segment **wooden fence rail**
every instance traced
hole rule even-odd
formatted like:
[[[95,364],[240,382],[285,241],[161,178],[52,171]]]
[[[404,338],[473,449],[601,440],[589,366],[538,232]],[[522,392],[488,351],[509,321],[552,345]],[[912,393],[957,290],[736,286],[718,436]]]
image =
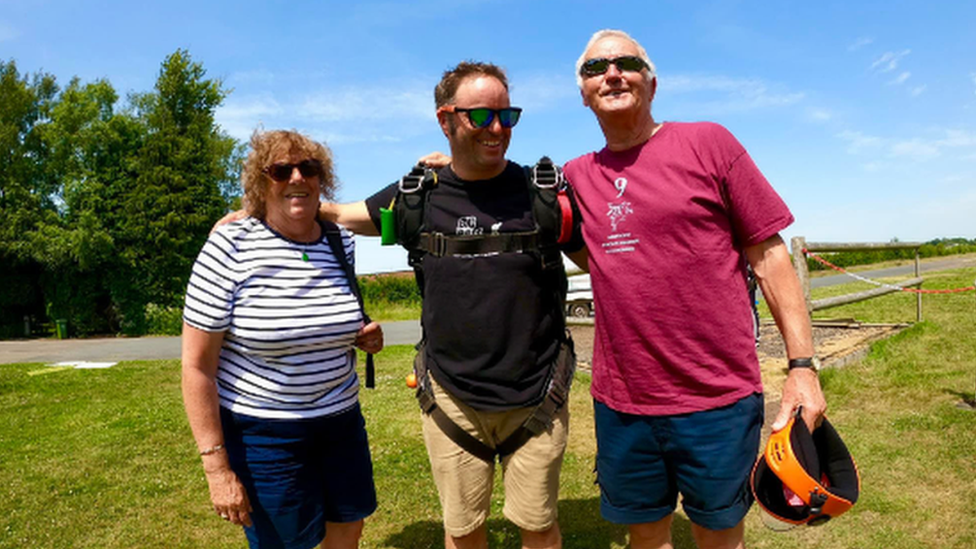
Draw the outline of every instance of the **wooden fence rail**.
[[[861,301],[895,292],[900,290],[890,287],[883,287],[835,297],[816,300],[811,300],[810,291],[810,279],[805,250],[811,252],[826,252],[857,251],[891,249],[914,249],[915,253],[914,268],[914,278],[897,283],[888,285],[901,288],[914,286],[920,288],[924,280],[920,277],[919,262],[919,249],[922,243],[912,242],[868,243],[836,243],[806,242],[805,237],[792,237],[791,244],[794,266],[802,286],[808,312],[811,316],[814,311],[826,309],[842,305]],[[921,293],[916,293],[916,321],[922,321],[922,312]]]

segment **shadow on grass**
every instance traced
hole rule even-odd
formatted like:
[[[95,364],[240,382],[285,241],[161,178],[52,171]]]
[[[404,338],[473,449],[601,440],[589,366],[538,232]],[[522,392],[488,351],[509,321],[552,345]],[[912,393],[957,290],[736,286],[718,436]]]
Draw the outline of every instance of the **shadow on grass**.
[[[625,546],[627,541],[627,526],[606,522],[599,514],[599,498],[559,501],[559,517],[564,549],[600,549]],[[443,528],[439,521],[422,520],[406,525],[402,530],[385,538],[382,543],[384,547],[394,547],[398,549],[420,549],[443,548]],[[492,518],[487,521],[489,548],[517,548],[521,546],[518,528],[514,524],[503,518]],[[691,523],[683,515],[675,514],[672,526],[673,548],[678,549],[692,549],[696,548],[691,532]]]
[[[971,393],[963,391],[959,391],[948,389],[944,389],[943,392],[954,396],[962,400],[956,405],[961,408],[966,409],[976,410],[976,393]]]

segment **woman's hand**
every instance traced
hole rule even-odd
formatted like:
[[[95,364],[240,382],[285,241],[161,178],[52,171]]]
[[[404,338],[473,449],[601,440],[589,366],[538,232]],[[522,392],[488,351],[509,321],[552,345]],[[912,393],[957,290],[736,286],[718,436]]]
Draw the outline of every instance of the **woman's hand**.
[[[245,488],[236,475],[226,462],[226,457],[221,464],[213,466],[206,462],[204,467],[209,487],[212,504],[215,511],[218,515],[232,523],[243,526],[251,526],[250,513],[252,509]]]
[[[383,349],[384,342],[382,330],[381,326],[375,322],[371,322],[358,331],[355,342],[356,347],[365,352],[371,354],[375,354],[379,352]]]

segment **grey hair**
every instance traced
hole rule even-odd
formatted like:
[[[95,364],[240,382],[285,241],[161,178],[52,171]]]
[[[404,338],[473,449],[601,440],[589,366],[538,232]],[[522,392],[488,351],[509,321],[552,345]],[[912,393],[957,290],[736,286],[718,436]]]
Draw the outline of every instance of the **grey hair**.
[[[586,54],[595,43],[604,38],[613,37],[624,39],[634,44],[638,51],[638,56],[647,63],[648,69],[644,76],[649,85],[656,76],[656,69],[643,46],[628,34],[624,31],[612,29],[604,29],[594,33],[590,39],[576,63],[576,78],[578,86],[582,89],[583,83],[581,72],[582,65],[586,60]]]

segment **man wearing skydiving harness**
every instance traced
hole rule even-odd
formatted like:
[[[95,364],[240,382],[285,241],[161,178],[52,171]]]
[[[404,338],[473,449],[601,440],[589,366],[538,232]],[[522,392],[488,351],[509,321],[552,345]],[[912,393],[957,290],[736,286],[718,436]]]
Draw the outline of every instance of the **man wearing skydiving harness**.
[[[321,216],[361,234],[378,235],[382,227],[385,240],[395,240],[408,249],[423,297],[422,323],[424,335],[414,366],[419,375],[424,437],[443,510],[446,548],[487,548],[486,524],[491,495],[495,456],[503,467],[506,499],[503,513],[520,528],[523,547],[558,548],[562,546],[556,511],[559,475],[568,433],[568,406],[564,405],[576,360],[563,318],[566,282],[560,251],[577,251],[583,246],[571,196],[562,186],[561,173],[544,161],[533,170],[509,162],[505,157],[512,130],[522,111],[510,105],[506,75],[497,65],[465,62],[446,72],[434,91],[438,121],[451,146],[452,164],[438,170],[419,170],[359,203],[322,205]],[[393,219],[384,224],[383,216],[392,213]]]

